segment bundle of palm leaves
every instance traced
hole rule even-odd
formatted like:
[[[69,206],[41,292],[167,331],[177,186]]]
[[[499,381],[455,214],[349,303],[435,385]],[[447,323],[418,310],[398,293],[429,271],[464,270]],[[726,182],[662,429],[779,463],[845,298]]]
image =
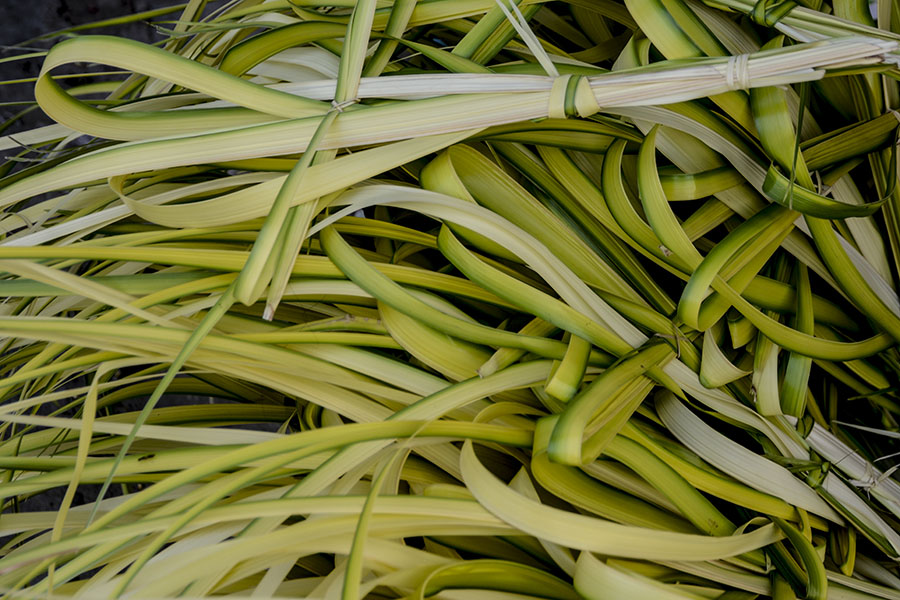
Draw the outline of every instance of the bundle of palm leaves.
[[[56,124],[0,137],[0,149],[12,156],[0,169],[0,345],[1,590],[9,598],[295,597],[474,600],[561,599],[900,599],[900,486],[893,478],[900,414],[900,190],[897,185],[900,7],[894,2],[730,0],[394,0],[191,0],[184,5],[133,15],[111,23],[157,18],[162,40],[155,45],[68,30],[45,54],[33,99]],[[59,511],[32,511],[35,500],[58,491]],[[82,83],[69,87],[57,68],[74,64]]]

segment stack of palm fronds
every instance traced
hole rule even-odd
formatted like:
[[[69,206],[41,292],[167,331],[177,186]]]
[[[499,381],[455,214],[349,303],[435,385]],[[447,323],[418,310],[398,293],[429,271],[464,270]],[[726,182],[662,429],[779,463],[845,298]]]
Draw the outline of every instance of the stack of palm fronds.
[[[191,0],[160,26],[166,37],[155,47],[109,36],[71,35],[48,51],[33,90],[39,107],[58,124],[0,137],[0,150],[17,154],[0,169],[0,335],[1,590],[6,598],[152,598],[186,597],[435,598],[450,600],[577,599],[900,599],[900,486],[893,478],[900,416],[900,190],[897,186],[900,9],[889,0],[863,1],[616,0],[322,0]],[[53,69],[73,63],[107,75],[68,89]],[[59,512],[35,512],[28,507],[52,490],[64,490]]]

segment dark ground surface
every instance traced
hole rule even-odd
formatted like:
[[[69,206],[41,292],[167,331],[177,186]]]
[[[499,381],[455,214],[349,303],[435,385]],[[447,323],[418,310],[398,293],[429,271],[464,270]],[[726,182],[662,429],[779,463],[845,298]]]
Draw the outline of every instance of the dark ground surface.
[[[45,33],[91,22],[139,12],[156,8],[179,4],[177,0],[3,0],[0,3],[0,37],[6,45],[15,44],[41,35]],[[130,37],[150,39],[151,29],[141,25],[134,25],[127,31],[119,30]]]

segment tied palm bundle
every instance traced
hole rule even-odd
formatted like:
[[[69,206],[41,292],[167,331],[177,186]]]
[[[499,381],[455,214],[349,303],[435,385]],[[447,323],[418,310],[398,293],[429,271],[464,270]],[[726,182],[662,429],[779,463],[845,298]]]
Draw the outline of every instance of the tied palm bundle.
[[[898,434],[900,201],[896,164],[900,13],[892,2],[809,3],[731,0],[567,0],[561,1],[419,0],[192,0],[182,6],[132,15],[114,23],[179,13],[157,47],[108,36],[72,34],[46,52],[34,100],[56,124],[0,137],[0,150],[15,154],[0,170],[0,278],[2,531],[0,586],[6,598],[246,597],[508,599],[900,598],[900,486],[891,478]],[[77,62],[117,69],[92,83],[67,88],[53,70]],[[64,489],[59,512],[29,511],[30,501]]]

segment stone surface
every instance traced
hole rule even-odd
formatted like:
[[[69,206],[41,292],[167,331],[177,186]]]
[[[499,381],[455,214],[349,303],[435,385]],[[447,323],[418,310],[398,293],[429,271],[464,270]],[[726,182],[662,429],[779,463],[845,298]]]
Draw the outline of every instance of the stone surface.
[[[6,59],[10,57],[46,49],[64,37],[58,36],[48,39],[36,39],[43,35],[71,27],[144,11],[179,4],[176,0],[0,0],[0,58]],[[98,33],[119,35],[147,42],[160,39],[153,26],[146,22],[137,22],[123,25],[83,30],[78,33]],[[0,63],[0,80],[5,81],[33,78],[38,74],[41,64],[41,58],[33,58]],[[0,86],[0,98],[4,104],[11,102],[27,102],[33,100],[32,82]],[[35,109],[3,133],[10,133],[47,123],[47,118]],[[17,106],[1,105],[0,110],[0,125],[27,107],[23,105]],[[173,14],[162,18],[177,18],[178,12]]]

